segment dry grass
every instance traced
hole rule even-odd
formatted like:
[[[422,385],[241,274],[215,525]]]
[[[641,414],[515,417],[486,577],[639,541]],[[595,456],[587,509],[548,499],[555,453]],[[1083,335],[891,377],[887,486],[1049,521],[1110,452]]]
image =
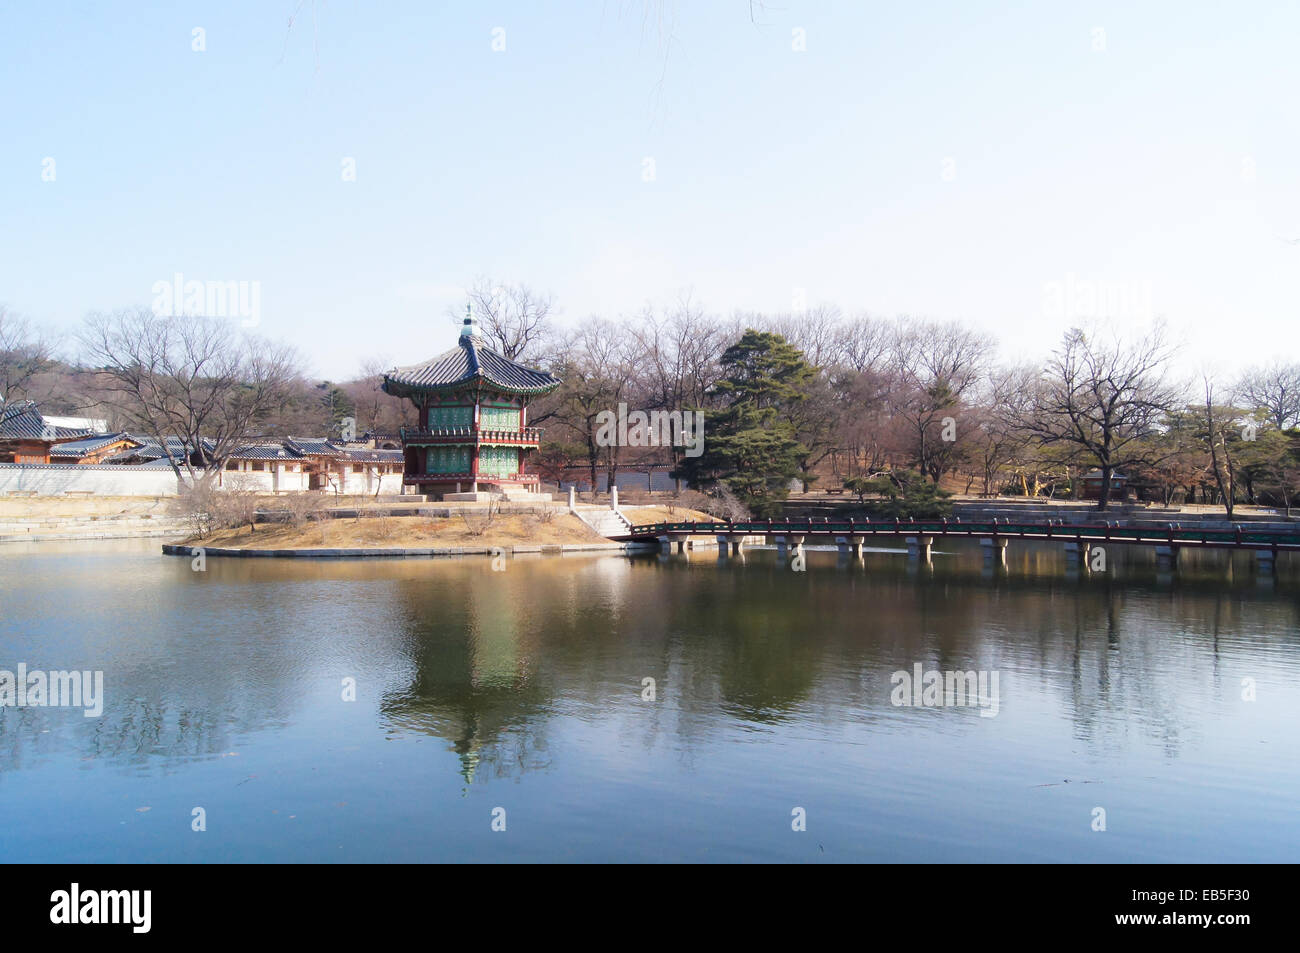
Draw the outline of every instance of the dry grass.
[[[254,533],[246,527],[217,531],[202,540],[192,540],[195,544],[213,547],[270,549],[317,548],[389,548],[510,546],[516,544],[553,544],[607,542],[575,517],[565,514],[547,522],[532,514],[496,515],[488,531],[475,536],[458,516],[448,519],[431,519],[420,517],[390,517],[328,520],[298,528],[282,523],[260,524]]]
[[[704,522],[716,522],[716,518],[701,511],[682,507],[673,508],[665,505],[619,507],[622,511],[634,525],[662,522],[683,522],[687,521]]]

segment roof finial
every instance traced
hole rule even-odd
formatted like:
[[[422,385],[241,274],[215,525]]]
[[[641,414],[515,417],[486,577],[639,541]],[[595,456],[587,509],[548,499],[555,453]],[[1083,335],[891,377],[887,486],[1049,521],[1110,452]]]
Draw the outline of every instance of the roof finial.
[[[461,339],[470,338],[476,338],[478,334],[477,326],[472,313],[472,303],[467,302],[466,311],[466,316],[464,319],[460,334]]]

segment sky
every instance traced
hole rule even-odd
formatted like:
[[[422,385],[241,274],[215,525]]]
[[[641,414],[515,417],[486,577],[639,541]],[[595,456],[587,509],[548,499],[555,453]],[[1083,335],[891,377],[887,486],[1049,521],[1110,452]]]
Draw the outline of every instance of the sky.
[[[0,4],[0,305],[70,335],[88,312],[158,305],[159,282],[244,282],[258,305],[233,319],[300,349],[315,377],[352,378],[365,360],[412,364],[455,343],[447,308],[463,309],[465,288],[480,276],[553,293],[562,326],[668,304],[685,293],[711,311],[788,311],[804,305],[952,320],[995,334],[1008,361],[1045,356],[1069,325],[1101,319],[1130,330],[1162,316],[1183,344],[1183,366],[1226,370],[1300,355],[1294,332],[1300,259],[1299,3],[876,3],[821,0],[628,0],[540,2],[281,0],[49,2]]]

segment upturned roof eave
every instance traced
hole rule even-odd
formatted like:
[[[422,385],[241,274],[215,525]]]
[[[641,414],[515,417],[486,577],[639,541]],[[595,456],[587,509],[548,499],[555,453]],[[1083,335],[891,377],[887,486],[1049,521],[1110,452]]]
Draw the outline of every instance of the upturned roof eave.
[[[538,387],[517,387],[500,382],[480,373],[469,377],[442,384],[418,384],[385,375],[382,389],[393,396],[404,397],[413,394],[441,393],[487,387],[506,393],[533,396],[549,393],[559,387],[562,381],[556,380],[552,383]]]

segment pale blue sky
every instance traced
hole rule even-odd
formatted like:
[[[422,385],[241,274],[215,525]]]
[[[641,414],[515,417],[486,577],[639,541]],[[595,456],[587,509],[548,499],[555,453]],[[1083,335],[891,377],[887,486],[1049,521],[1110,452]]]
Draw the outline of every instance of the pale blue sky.
[[[1188,339],[1187,365],[1294,357],[1300,247],[1281,240],[1300,238],[1299,5],[1291,3],[926,3],[772,2],[751,21],[746,0],[526,3],[305,1],[292,32],[285,27],[299,0],[170,3],[49,1],[0,8],[0,302],[42,323],[71,329],[87,311],[150,304],[152,284],[180,272],[188,279],[261,282],[261,332],[298,344],[319,376],[350,377],[367,356],[414,362],[452,344],[443,312],[479,274],[554,291],[567,324],[593,313],[616,316],[689,290],[710,309],[788,310],[796,293],[848,309],[960,319],[998,334],[1008,358],[1045,353],[1068,323],[1047,306],[1050,282],[1095,281],[1135,292],[1122,325],[1145,317],[1144,298]],[[356,158],[356,182],[341,180],[343,157]],[[191,51],[193,27],[206,30],[206,52]],[[55,181],[41,181],[44,158],[55,159]],[[662,8],[668,32],[642,21]],[[806,35],[806,52],[791,49],[796,27]],[[643,181],[644,158],[654,158],[655,181]],[[505,29],[505,51],[491,49],[496,28]]]

